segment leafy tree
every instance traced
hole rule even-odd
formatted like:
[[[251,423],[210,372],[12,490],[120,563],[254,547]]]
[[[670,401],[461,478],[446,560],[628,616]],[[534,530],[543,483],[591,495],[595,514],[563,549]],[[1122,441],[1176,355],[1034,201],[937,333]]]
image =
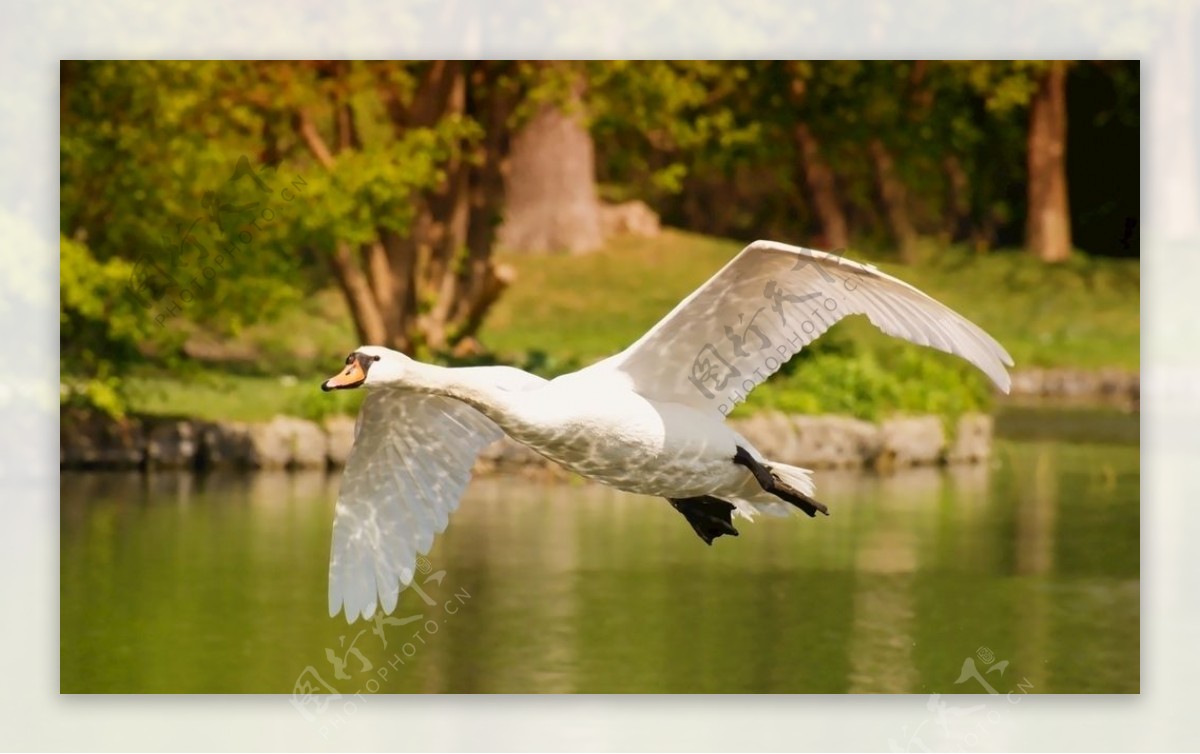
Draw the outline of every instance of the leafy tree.
[[[176,301],[185,285],[148,288],[155,295],[154,318],[164,306],[182,328],[198,323],[233,330],[332,277],[343,292],[362,340],[407,350],[448,348],[472,334],[508,280],[491,262],[491,245],[504,191],[499,167],[506,154],[509,123],[530,67],[512,63],[165,62],[161,63],[73,63],[63,70],[63,232],[86,241],[99,259],[150,257],[173,282],[179,264],[207,262],[213,290],[196,303]]]
[[[491,254],[508,201],[511,244],[555,248],[596,244],[595,198],[644,198],[671,222],[696,231],[741,237],[772,236],[825,248],[871,245],[916,263],[923,235],[984,248],[1025,238],[1030,250],[1049,262],[1067,258],[1072,235],[1066,176],[1066,64],[1057,62],[926,61],[288,62],[64,62],[61,71],[62,366],[68,395],[119,410],[118,377],[129,365],[148,356],[169,359],[195,333],[230,335],[332,284],[341,292],[361,341],[426,352],[469,351],[485,314],[513,277]],[[1113,63],[1088,65],[1085,86],[1109,86],[1114,109],[1126,112],[1137,93],[1136,69]],[[1130,234],[1130,210],[1121,209],[1106,224]]]
[[[1067,63],[1060,61],[1017,61],[1013,62],[972,62],[946,65],[958,65],[975,91],[984,98],[987,110],[995,118],[1027,114],[1025,148],[1026,172],[1024,179],[1027,189],[1025,235],[1027,249],[1045,261],[1060,262],[1069,258],[1071,250],[1071,228],[1066,173],[1066,95]]]
[[[64,405],[96,408],[113,416],[121,416],[126,408],[121,379],[130,365],[143,358],[146,351],[159,347],[177,346],[177,333],[158,327],[131,293],[128,282],[135,273],[133,264],[119,257],[99,262],[85,244],[65,238],[60,239],[60,357],[63,375],[60,399]]]

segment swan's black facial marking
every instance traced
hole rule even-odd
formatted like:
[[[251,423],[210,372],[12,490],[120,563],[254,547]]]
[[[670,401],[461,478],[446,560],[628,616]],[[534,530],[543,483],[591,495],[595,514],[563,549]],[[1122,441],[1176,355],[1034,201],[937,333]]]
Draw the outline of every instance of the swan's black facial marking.
[[[372,356],[358,352],[355,352],[348,357],[348,360],[352,359],[355,363],[356,362],[363,372],[364,378],[373,363],[380,360],[380,357],[376,356]]]
[[[343,371],[322,383],[321,387],[323,391],[329,391],[337,389],[352,389],[360,386],[365,382],[370,365],[380,360],[380,356],[371,356],[357,351],[347,356],[345,363],[346,367]]]

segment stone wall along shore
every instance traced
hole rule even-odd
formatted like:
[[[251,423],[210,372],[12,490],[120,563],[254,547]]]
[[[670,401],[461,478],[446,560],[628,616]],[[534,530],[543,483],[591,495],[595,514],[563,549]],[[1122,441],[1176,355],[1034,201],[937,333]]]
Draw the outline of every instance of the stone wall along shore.
[[[268,422],[256,423],[147,418],[119,421],[98,417],[63,416],[60,437],[60,468],[165,469],[205,469],[228,468],[265,469],[338,467],[345,464],[353,442],[354,418],[334,417],[320,423],[281,415]],[[960,417],[951,438],[939,417],[894,418],[878,424],[840,416],[810,416],[765,412],[729,423],[769,458],[808,468],[866,468],[880,470],[912,466],[979,462],[991,455],[993,424],[991,416],[974,414]],[[483,450],[476,469],[480,472],[527,472],[537,474],[560,471],[557,467],[518,442],[505,438]]]

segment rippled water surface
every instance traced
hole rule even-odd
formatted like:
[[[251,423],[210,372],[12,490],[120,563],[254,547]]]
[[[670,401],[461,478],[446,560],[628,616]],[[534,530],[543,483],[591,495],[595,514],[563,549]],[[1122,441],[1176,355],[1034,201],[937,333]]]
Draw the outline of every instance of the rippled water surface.
[[[298,705],[312,705],[305,692],[962,692],[1136,692],[1139,688],[1139,456],[1136,415],[1025,413],[1001,417],[1005,439],[988,466],[894,474],[818,473],[818,495],[834,515],[737,523],[742,535],[705,546],[666,501],[629,495],[583,483],[535,483],[514,478],[477,479],[429,557],[420,592],[408,591],[385,622],[348,624],[326,616],[326,569],[337,476],[317,473],[231,475],[63,473],[61,484],[61,687],[63,692],[295,692]]]

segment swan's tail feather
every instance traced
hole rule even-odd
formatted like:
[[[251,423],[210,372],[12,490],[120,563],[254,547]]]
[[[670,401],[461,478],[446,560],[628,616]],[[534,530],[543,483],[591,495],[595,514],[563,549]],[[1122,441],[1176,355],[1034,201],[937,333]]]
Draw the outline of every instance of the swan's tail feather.
[[[811,470],[775,462],[767,462],[767,467],[779,482],[793,490],[808,497],[812,497],[816,493]]]
[[[828,508],[812,498],[814,487],[809,470],[780,463],[767,461],[757,454],[739,445],[733,459],[733,463],[746,467],[762,490],[798,508],[809,516],[814,517],[818,512],[828,515]]]
[[[810,470],[769,461],[766,465],[774,482],[773,488],[768,491],[797,507],[812,518],[819,512],[828,516],[828,508],[811,497],[815,491]]]

